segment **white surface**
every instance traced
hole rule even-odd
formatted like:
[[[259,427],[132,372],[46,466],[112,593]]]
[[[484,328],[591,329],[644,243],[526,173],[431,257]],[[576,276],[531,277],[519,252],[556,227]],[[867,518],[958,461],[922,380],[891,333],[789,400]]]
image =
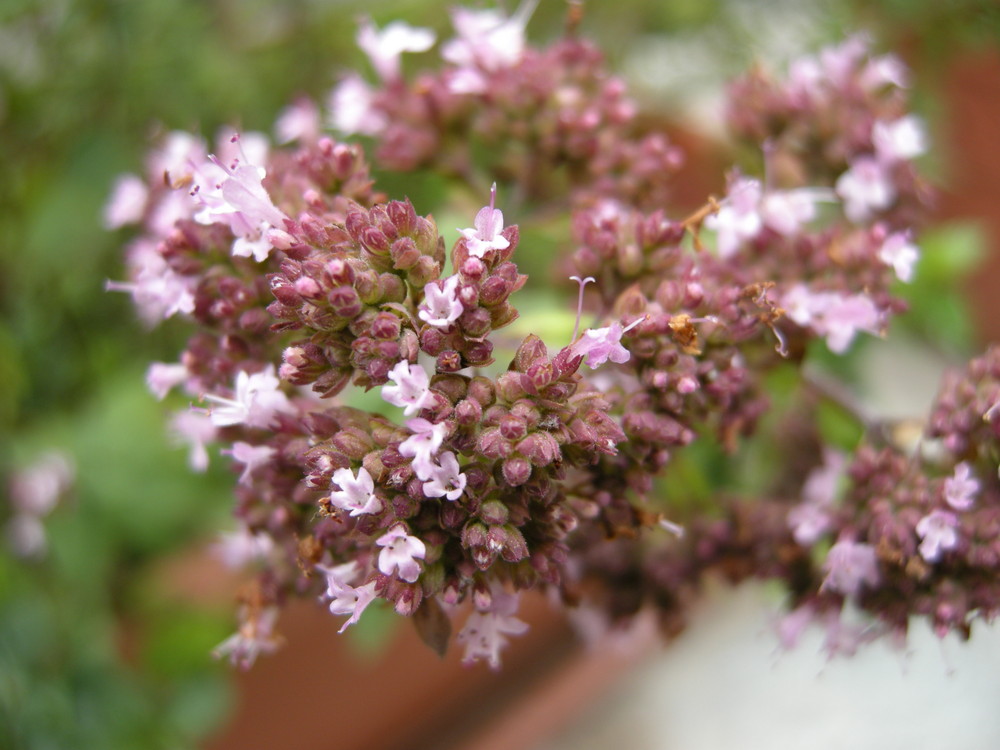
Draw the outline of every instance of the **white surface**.
[[[686,633],[608,691],[607,696],[560,736],[537,750],[582,750],[613,748],[617,750],[893,750],[997,750],[1000,746],[1000,628],[977,623],[970,644],[961,644],[951,637],[942,643],[923,626],[915,626],[905,655],[879,642],[863,647],[856,657],[829,662],[821,652],[822,632],[808,632],[794,652],[778,653],[771,626],[778,604],[757,585],[715,591],[696,612]]]

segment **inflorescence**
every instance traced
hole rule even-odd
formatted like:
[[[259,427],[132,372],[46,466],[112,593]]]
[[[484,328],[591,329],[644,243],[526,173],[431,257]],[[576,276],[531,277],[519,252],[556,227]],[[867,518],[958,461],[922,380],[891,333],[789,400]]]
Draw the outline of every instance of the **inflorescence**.
[[[787,445],[787,457],[764,496],[719,495],[710,508],[667,507],[656,489],[677,455],[699,440],[733,450],[755,434],[771,407],[766,380],[776,369],[792,369],[807,387],[807,347],[813,339],[842,354],[860,334],[881,336],[905,305],[894,292],[915,273],[917,224],[931,196],[912,163],[927,147],[922,122],[906,110],[907,72],[897,58],[874,56],[862,36],[793,63],[784,79],[756,70],[729,89],[728,124],[763,156],[763,174],[730,173],[725,194],[688,216],[671,218],[671,183],[685,155],[661,133],[642,128],[623,81],[607,72],[600,52],[573,30],[541,50],[524,41],[531,3],[510,18],[495,10],[453,10],[455,37],[440,47],[440,67],[404,77],[400,55],[432,49],[434,33],[398,22],[381,29],[365,21],[357,37],[379,80],[351,73],[332,92],[328,117],[303,100],[281,114],[276,147],[258,133],[226,134],[212,150],[194,134],[171,132],[149,157],[145,177],[122,176],[105,211],[108,226],[141,225],[126,254],[129,280],[107,286],[131,294],[145,322],[182,316],[195,330],[176,363],[153,363],[148,385],[160,399],[177,387],[200,403],[173,416],[171,429],[191,447],[191,467],[205,469],[208,445],[221,446],[235,468],[238,529],[219,545],[226,562],[258,571],[240,600],[241,628],[217,650],[242,666],[277,646],[277,611],[290,596],[321,597],[348,628],[378,599],[416,621],[426,641],[443,649],[455,617],[466,658],[498,666],[505,641],[528,627],[516,617],[520,592],[539,588],[616,624],[651,606],[669,633],[683,626],[684,608],[705,572],[781,580],[792,606],[779,631],[789,645],[808,622],[826,627],[830,652],[849,652],[878,633],[904,634],[913,615],[927,617],[938,631],[968,634],[971,620],[1000,612],[999,353],[994,349],[945,383],[916,452],[872,429],[851,458],[824,444],[816,423],[817,389],[809,389],[770,439]],[[504,343],[495,333],[517,319],[519,229],[500,208],[506,195],[518,195],[532,211],[570,211],[573,248],[563,260],[578,276],[580,309],[597,322],[557,348],[529,334],[498,362]],[[327,123],[343,136],[364,135],[381,170],[436,172],[479,194],[483,206],[448,251],[435,221],[412,204],[377,192],[363,147],[322,134]],[[379,393],[386,406],[377,413],[348,406],[341,397],[350,386]],[[862,628],[840,618],[847,606],[868,613]]]

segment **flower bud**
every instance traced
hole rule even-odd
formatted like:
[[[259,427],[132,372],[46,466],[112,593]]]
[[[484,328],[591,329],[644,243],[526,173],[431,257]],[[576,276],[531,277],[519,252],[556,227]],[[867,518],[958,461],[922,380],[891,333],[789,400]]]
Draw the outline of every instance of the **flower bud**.
[[[473,586],[473,594],[472,596],[473,604],[477,610],[484,612],[489,611],[493,604],[493,599],[491,590],[488,584],[481,579],[477,579]]]
[[[478,402],[482,407],[486,408],[490,406],[495,402],[496,394],[494,386],[491,380],[482,376],[476,376],[470,381],[468,389],[468,397]]]
[[[414,285],[420,287],[439,277],[441,270],[440,264],[432,257],[428,255],[421,255],[416,263],[409,271],[409,280]]]
[[[493,362],[492,354],[493,348],[493,344],[489,341],[484,339],[480,341],[473,340],[468,342],[464,348],[463,352],[465,360],[468,366],[476,367],[487,366]]]
[[[470,426],[479,423],[482,417],[482,408],[478,401],[470,398],[466,398],[459,402],[455,408],[455,417],[457,422],[463,426]]]
[[[498,276],[491,276],[481,287],[479,293],[479,299],[482,304],[489,307],[495,306],[501,303],[507,299],[511,292],[511,284]]]
[[[458,352],[451,350],[445,350],[438,355],[436,363],[437,370],[440,372],[456,372],[462,369],[461,357]]]
[[[348,285],[352,285],[355,278],[355,272],[352,266],[344,260],[339,258],[331,260],[325,264],[323,271],[330,277],[332,283],[337,286]]]
[[[487,535],[487,544],[490,549],[498,551],[504,560],[508,562],[517,562],[528,556],[528,550],[526,542],[520,530],[510,524],[502,526],[490,526]]]
[[[400,235],[408,235],[413,233],[417,227],[417,216],[412,204],[408,201],[400,201],[396,200],[388,203],[385,207],[386,213],[389,219],[393,224]]]
[[[468,515],[459,503],[447,502],[440,505],[439,516],[440,521],[443,527],[451,529],[457,528],[467,519]]]
[[[529,459],[536,466],[546,466],[560,456],[560,448],[554,437],[547,432],[540,431],[531,434],[524,438],[517,446],[518,452]]]
[[[360,241],[365,248],[370,252],[376,255],[387,255],[390,250],[390,245],[389,238],[381,231],[373,226],[369,226],[360,232]]]
[[[321,296],[322,290],[319,284],[312,278],[308,276],[302,276],[293,283],[294,290],[300,295],[305,298],[314,299]]]
[[[502,416],[499,422],[500,433],[506,438],[510,440],[518,440],[524,437],[527,431],[525,419],[510,414]]]
[[[499,429],[493,428],[482,433],[479,440],[478,452],[491,459],[504,458],[510,455],[513,449],[511,443],[501,436]]]
[[[461,263],[460,271],[461,275],[466,279],[473,282],[478,282],[486,271],[486,267],[482,260],[473,256],[471,256]]]
[[[483,523],[474,522],[466,525],[461,534],[461,542],[464,548],[484,547],[487,542],[487,528]]]
[[[353,461],[360,461],[371,452],[374,446],[369,435],[357,428],[348,427],[339,431],[332,437],[331,442],[335,448]]]
[[[432,356],[436,356],[442,352],[447,343],[447,339],[445,334],[438,328],[429,326],[425,326],[420,335],[420,345],[423,351]]]
[[[488,524],[495,525],[508,523],[509,515],[508,508],[501,502],[497,500],[490,500],[482,505],[477,515]]]
[[[390,255],[393,261],[393,267],[400,270],[410,270],[415,266],[422,257],[413,240],[409,237],[402,237],[394,241],[390,249]]]
[[[459,324],[466,335],[472,337],[481,337],[486,335],[492,330],[492,321],[490,313],[486,309],[479,307],[467,308],[465,313],[463,313],[459,320]]]
[[[338,316],[349,319],[354,317],[361,313],[362,309],[362,303],[357,293],[353,287],[347,286],[341,286],[330,291],[326,297],[332,309]]]
[[[525,458],[516,457],[503,462],[502,469],[503,476],[509,485],[514,487],[523,485],[530,479],[532,470],[531,465]]]
[[[501,374],[497,380],[497,390],[501,397],[508,402],[517,400],[524,397],[526,394],[522,386],[520,373],[507,371],[509,372]]]
[[[393,302],[402,302],[406,296],[406,287],[403,281],[397,275],[390,273],[384,273],[379,276],[378,286],[380,295],[382,301]]]
[[[387,340],[394,340],[398,339],[401,331],[401,322],[398,316],[388,312],[380,312],[372,319],[370,329],[372,336],[378,339]]]

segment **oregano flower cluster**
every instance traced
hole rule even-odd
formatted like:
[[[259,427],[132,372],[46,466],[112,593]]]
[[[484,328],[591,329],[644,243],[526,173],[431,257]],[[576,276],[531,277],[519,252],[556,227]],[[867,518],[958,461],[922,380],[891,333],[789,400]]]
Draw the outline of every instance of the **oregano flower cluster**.
[[[131,294],[146,323],[183,317],[192,335],[175,363],[153,363],[147,382],[158,399],[179,388],[193,403],[170,421],[197,471],[219,452],[234,466],[237,529],[218,546],[225,561],[257,571],[240,600],[240,630],[217,650],[242,666],[276,647],[278,610],[292,595],[319,598],[346,629],[379,599],[413,620],[429,645],[444,650],[456,620],[466,659],[498,666],[503,645],[529,626],[516,617],[519,593],[536,588],[613,624],[651,606],[674,633],[703,574],[779,579],[788,587],[791,612],[779,631],[787,644],[811,621],[826,626],[830,651],[848,652],[875,633],[905,633],[910,617],[925,616],[942,632],[968,633],[971,620],[1000,612],[1000,486],[996,477],[1000,428],[1000,357],[994,349],[946,382],[917,448],[900,444],[874,424],[850,458],[824,442],[816,409],[830,394],[811,379],[807,365],[813,340],[842,355],[860,336],[883,336],[905,304],[895,293],[915,273],[918,223],[931,195],[912,163],[927,147],[923,123],[906,110],[906,70],[893,56],[875,56],[862,36],[792,64],[785,78],[756,71],[729,89],[729,124],[760,156],[761,174],[732,170],[721,194],[685,216],[671,204],[671,182],[685,155],[661,132],[645,132],[623,82],[606,70],[601,53],[570,24],[562,39],[537,49],[524,38],[532,3],[510,16],[495,10],[453,10],[454,37],[440,45],[438,67],[407,76],[401,55],[432,51],[436,34],[398,21],[380,30],[366,20],[357,35],[378,80],[349,72],[331,94],[328,110],[301,100],[278,119],[279,146],[259,134],[227,132],[212,146],[193,133],[171,133],[150,153],[145,176],[121,177],[106,210],[108,226],[139,225],[127,251],[128,280],[107,286]],[[668,504],[661,495],[678,457],[699,441],[732,453],[751,440],[774,441],[786,449],[764,493],[745,497],[732,488],[703,503]],[[558,343],[530,333],[512,341],[524,253],[558,256],[578,282],[578,329]],[[433,171],[476,197],[482,207],[448,246],[427,206],[378,191],[367,152],[384,171]],[[570,230],[561,242],[523,241],[517,225],[562,211]],[[768,381],[776,372],[795,377],[800,394],[775,423]],[[839,617],[848,606],[868,611],[872,626],[856,632]],[[378,393],[383,406],[373,412],[349,404],[359,390]]]

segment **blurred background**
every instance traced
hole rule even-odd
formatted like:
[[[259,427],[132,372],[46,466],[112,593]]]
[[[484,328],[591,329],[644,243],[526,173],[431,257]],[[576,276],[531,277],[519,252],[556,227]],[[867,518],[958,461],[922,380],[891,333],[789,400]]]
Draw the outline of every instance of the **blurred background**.
[[[152,4],[128,0],[5,0],[0,3],[0,489],[0,748],[244,748],[483,747],[507,737],[498,747],[531,747],[567,732],[579,710],[651,652],[653,636],[640,628],[629,648],[585,654],[571,643],[568,626],[540,601],[531,604],[532,634],[511,648],[503,674],[460,670],[454,655],[442,663],[389,617],[367,616],[357,631],[340,638],[322,608],[302,602],[283,620],[290,647],[240,676],[208,655],[234,629],[233,581],[205,550],[221,528],[226,530],[232,479],[216,456],[207,475],[190,474],[184,452],[169,443],[164,427],[167,408],[147,393],[143,376],[150,360],[173,361],[188,333],[178,320],[149,331],[137,321],[128,295],[105,293],[104,280],[123,278],[122,248],[127,235],[103,229],[101,211],[117,173],[142,169],[144,154],[157,134],[180,128],[210,137],[223,125],[269,132],[280,110],[300,94],[322,101],[342,70],[366,64],[353,42],[358,17],[369,13],[380,26],[397,17],[449,36],[448,4],[430,0],[174,0]],[[956,360],[1000,334],[996,289],[1000,271],[1000,145],[1000,7],[989,1],[726,0],[592,0],[586,3],[582,31],[605,47],[613,69],[626,74],[640,103],[690,152],[691,205],[724,186],[724,170],[734,157],[724,139],[718,107],[725,81],[755,62],[777,65],[859,29],[871,30],[879,50],[897,52],[914,70],[914,107],[927,119],[936,144],[923,166],[942,189],[936,223],[922,238],[923,258],[912,291],[913,313],[893,331],[925,353],[918,369]],[[567,11],[564,0],[542,0],[527,33],[538,44],[559,35]],[[438,195],[396,179],[421,213],[448,211]],[[46,497],[28,516],[13,498]],[[376,725],[359,717],[374,706],[382,717]],[[497,732],[500,726],[518,727],[516,740]],[[876,358],[873,381],[886,372]]]

